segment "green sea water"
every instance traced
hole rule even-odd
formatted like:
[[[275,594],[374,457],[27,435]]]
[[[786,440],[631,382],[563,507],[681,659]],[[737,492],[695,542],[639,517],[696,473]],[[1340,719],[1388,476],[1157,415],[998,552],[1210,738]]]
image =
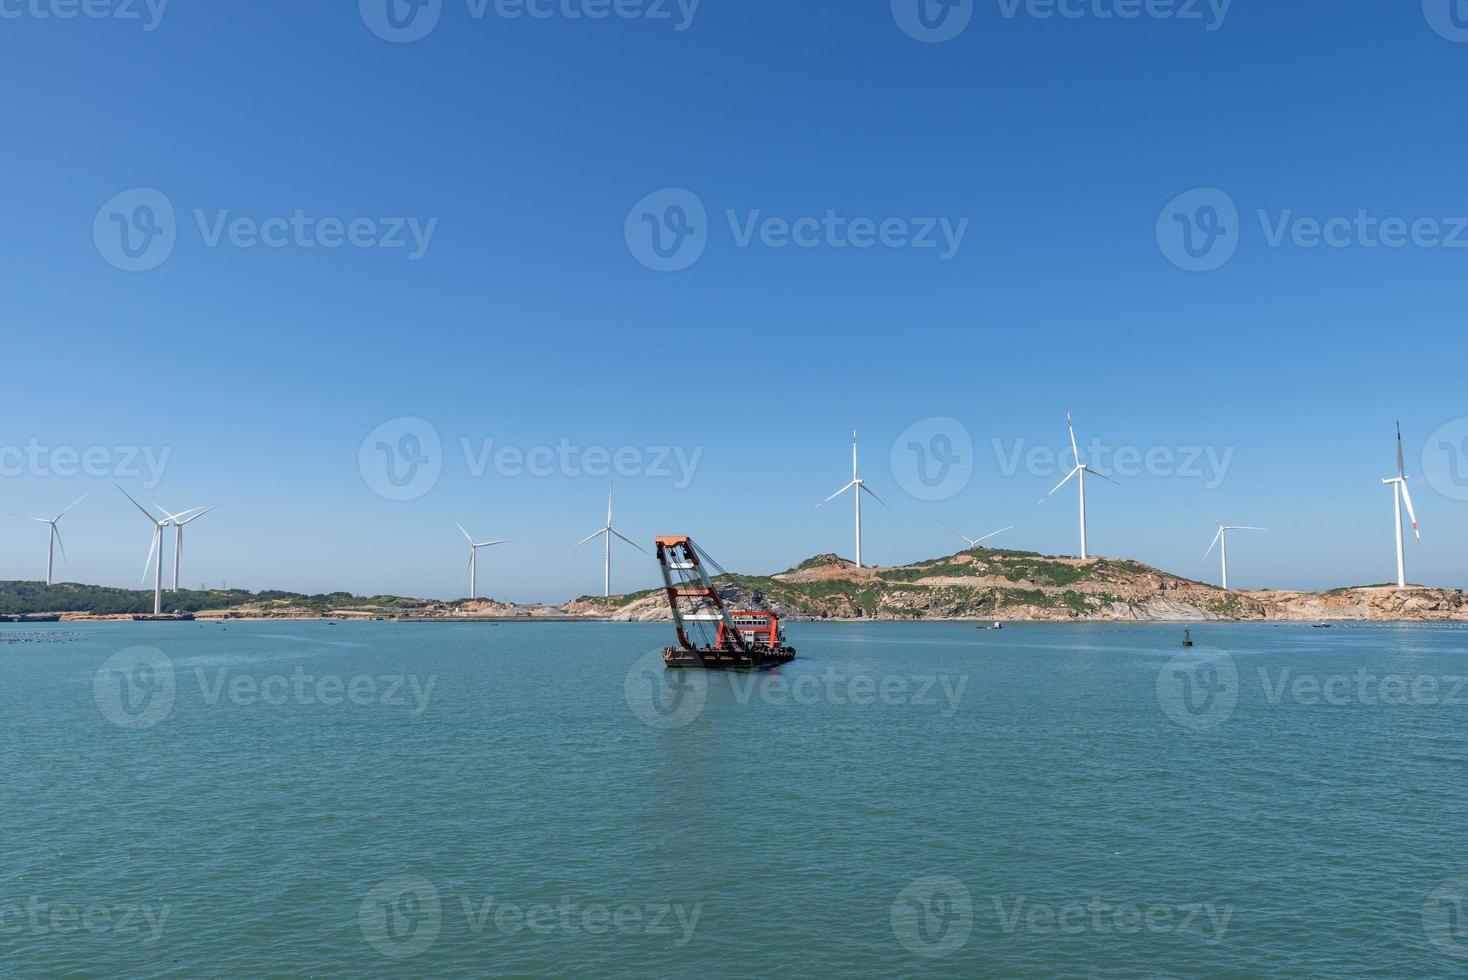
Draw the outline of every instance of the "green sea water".
[[[1174,626],[1016,625],[996,633],[958,624],[790,624],[799,660],[771,675],[663,673],[652,656],[670,636],[666,626],[577,624],[122,624],[0,626],[0,976],[404,976],[1230,976],[1447,977],[1468,975],[1468,629],[1431,626],[1198,625],[1190,652]]]

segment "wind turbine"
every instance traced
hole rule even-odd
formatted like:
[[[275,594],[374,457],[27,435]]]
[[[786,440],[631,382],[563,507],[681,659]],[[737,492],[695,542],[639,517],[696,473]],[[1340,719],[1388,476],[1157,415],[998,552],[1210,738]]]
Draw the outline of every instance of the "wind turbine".
[[[473,539],[467,530],[454,518],[454,522],[468,543],[470,548],[468,563],[466,571],[470,582],[470,599],[477,599],[477,554],[480,549],[487,548],[511,542],[508,539],[477,543]]]
[[[148,567],[153,564],[155,550],[159,556],[155,569],[155,592],[154,615],[161,615],[162,579],[162,531],[171,524],[175,518],[171,515],[160,520],[153,515],[121,487],[116,487],[132,502],[153,526],[153,533],[142,578],[146,582]]]
[[[1080,556],[1082,560],[1088,559],[1085,478],[1088,473],[1115,484],[1116,482],[1083,462],[1079,454],[1071,414],[1067,410],[1067,423],[1076,465],[1067,475],[1040,503],[1057,492],[1073,477],[1079,477],[1079,513],[1080,535]]]
[[[63,560],[67,557],[59,533],[58,522],[88,495],[84,494],[70,505],[53,519],[33,517],[27,519],[49,525],[47,569],[45,582],[47,586],[53,585],[54,550],[57,545],[61,546]],[[12,515],[19,517],[23,515]]]
[[[203,509],[197,508],[174,515],[155,503],[155,507],[166,515],[176,529],[175,554],[171,592],[178,592],[179,585],[183,527],[200,518],[214,509],[218,505]],[[194,516],[184,517],[190,513]]]
[[[572,549],[576,548],[591,541],[600,536],[604,536],[605,573],[604,586],[604,593],[606,597],[610,597],[611,543],[613,536],[638,549],[646,555],[651,555],[646,550],[613,528],[612,494],[609,490],[607,517],[605,526],[573,545]]]
[[[891,512],[891,508],[858,476],[857,432],[853,429],[852,444],[853,476],[851,482],[844,486],[816,506],[820,507],[849,490],[854,490],[855,512],[855,561],[858,568],[863,567],[862,558],[862,492],[869,494]]]
[[[970,549],[977,548],[979,544],[1002,533],[1013,529],[1013,525],[986,535],[976,539],[969,538],[945,523],[939,522],[944,527],[957,536],[968,543]]]
[[[1248,531],[1267,531],[1268,529],[1249,526],[1233,526],[1225,525],[1213,514],[1213,519],[1218,526],[1218,530],[1204,557],[1205,561],[1215,546],[1221,546],[1222,570],[1222,587],[1224,591],[1229,591],[1227,542],[1227,532],[1243,530]]]
[[[1402,527],[1402,504],[1405,503],[1419,546],[1421,542],[1420,532],[1407,485],[1400,422],[1397,421],[1397,459],[1398,473],[1396,477],[1382,480],[1383,485],[1394,485],[1396,554],[1398,575],[1398,588],[1407,588]]]

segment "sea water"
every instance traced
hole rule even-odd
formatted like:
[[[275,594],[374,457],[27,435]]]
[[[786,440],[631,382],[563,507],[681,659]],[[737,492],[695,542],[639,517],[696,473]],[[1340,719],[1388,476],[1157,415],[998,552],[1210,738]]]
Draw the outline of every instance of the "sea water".
[[[1186,651],[1180,627],[1126,625],[788,624],[800,659],[769,675],[663,672],[656,655],[672,631],[639,624],[233,623],[13,625],[0,629],[0,973],[10,976],[892,976],[1462,976],[1468,968],[1468,683],[1468,629],[1440,626],[1195,625]]]

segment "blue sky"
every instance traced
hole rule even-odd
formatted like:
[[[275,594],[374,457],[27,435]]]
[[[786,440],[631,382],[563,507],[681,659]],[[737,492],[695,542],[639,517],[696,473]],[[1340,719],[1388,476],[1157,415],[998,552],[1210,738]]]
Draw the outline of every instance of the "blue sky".
[[[572,18],[585,0],[565,0],[540,19],[444,0],[426,37],[395,44],[368,28],[378,2],[173,4],[141,18],[54,18],[58,0],[6,0],[0,20],[10,233],[0,238],[8,362],[4,448],[43,447],[40,464],[0,465],[0,510],[42,514],[91,494],[64,523],[67,580],[136,584],[150,532],[111,482],[170,507],[221,506],[189,531],[184,583],[456,596],[465,555],[451,515],[482,536],[518,539],[481,562],[481,592],[530,602],[600,591],[600,552],[567,547],[600,525],[610,480],[556,465],[550,477],[470,464],[482,445],[624,450],[616,525],[631,537],[690,532],[728,568],[773,572],[820,551],[852,552],[850,504],[812,506],[849,479],[849,430],[861,429],[864,477],[896,512],[867,508],[866,558],[889,565],[934,556],[958,544],[937,521],[975,533],[1017,524],[999,543],[1061,554],[1077,550],[1073,493],[1035,504],[1065,471],[1007,461],[1037,445],[1061,450],[1069,407],[1083,442],[1170,459],[1090,493],[1092,549],[1216,581],[1209,513],[1274,530],[1231,543],[1231,578],[1242,587],[1324,587],[1392,579],[1393,420],[1402,419],[1424,543],[1408,552],[1414,582],[1468,585],[1468,423],[1461,378],[1468,199],[1462,188],[1463,129],[1450,100],[1468,69],[1468,45],[1442,5],[1231,4],[1186,6],[1200,17],[1106,17],[1112,0],[1067,6],[1077,17],[1044,17],[1044,4],[974,3],[958,36],[928,44],[903,32],[903,2],[704,0],[693,13]],[[410,500],[388,500],[358,452],[374,428],[398,418],[426,419],[440,443],[437,479]],[[968,435],[972,476],[925,495],[903,432],[915,423],[929,452],[935,436]],[[174,212],[172,249],[130,273],[115,233],[141,234],[138,188],[154,189]],[[680,271],[661,271],[635,235],[691,200],[704,210]],[[10,518],[0,525],[0,577],[38,578],[43,568],[45,528]],[[1190,272],[1181,229],[1221,212],[1221,242]],[[656,568],[627,548],[615,563],[615,589],[650,587]],[[662,446],[698,460],[688,482],[658,466]],[[97,448],[112,461],[69,476],[66,451]],[[155,488],[125,446],[168,455]],[[850,222],[866,219],[894,244],[852,245]],[[356,218],[361,241],[407,247],[322,247]],[[1398,248],[1379,243],[1387,218],[1410,230]],[[785,244],[780,221],[803,229],[812,248]],[[1329,224],[1337,245],[1318,244],[1310,219]],[[261,225],[282,247],[250,244]]]

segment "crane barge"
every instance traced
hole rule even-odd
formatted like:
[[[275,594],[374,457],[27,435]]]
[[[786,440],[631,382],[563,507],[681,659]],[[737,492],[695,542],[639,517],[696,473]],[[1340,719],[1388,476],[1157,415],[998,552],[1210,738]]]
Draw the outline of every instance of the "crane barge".
[[[719,568],[688,536],[664,536],[656,538],[656,556],[660,566],[678,637],[678,645],[666,647],[663,652],[664,668],[745,669],[767,669],[795,660],[796,650],[786,645],[777,614],[772,611],[728,611],[709,575],[706,565]],[[690,633],[690,627],[700,631],[702,643],[696,643]],[[717,628],[712,637],[708,636],[707,627],[716,624]]]

